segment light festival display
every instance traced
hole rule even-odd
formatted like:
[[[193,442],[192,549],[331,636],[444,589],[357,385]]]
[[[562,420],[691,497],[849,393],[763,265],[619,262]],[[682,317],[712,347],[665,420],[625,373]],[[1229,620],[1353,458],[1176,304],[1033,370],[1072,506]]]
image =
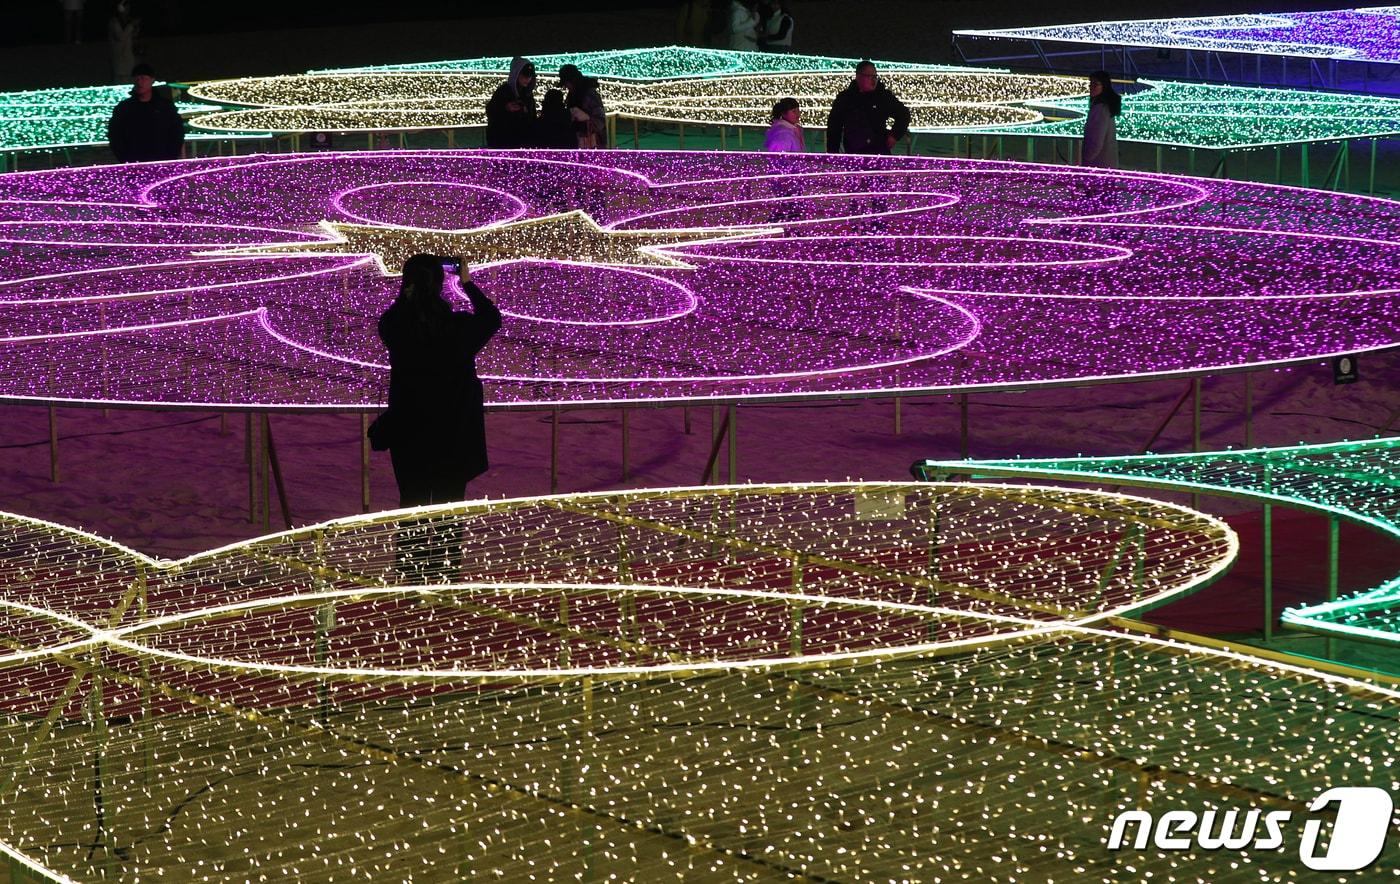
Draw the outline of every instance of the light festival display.
[[[90,535],[21,517],[0,517],[0,569],[10,646],[2,654],[0,842],[52,874],[81,879],[161,876],[319,880],[358,875],[426,880],[504,877],[723,880],[790,876],[826,880],[1046,878],[1114,879],[1124,868],[1226,881],[1285,875],[1298,863],[1291,849],[1104,850],[1109,826],[1119,811],[1229,806],[1289,811],[1293,839],[1318,791],[1392,771],[1400,691],[1309,670],[1094,628],[1094,621],[1207,584],[1235,556],[1235,537],[1222,522],[1174,505],[1096,491],[923,483],[849,483],[662,490],[480,502],[338,520],[173,561],[155,560]],[[1395,868],[1394,842],[1375,869]]]
[[[834,57],[682,46],[658,47],[547,54],[529,56],[545,82],[564,64],[573,64],[587,75],[612,80],[648,81],[761,74],[836,71],[850,72],[861,58]],[[510,70],[511,57],[501,56],[468,59],[316,70],[314,74],[381,73],[439,71],[506,73]],[[977,68],[898,61],[875,60],[879,69],[910,71],[985,71]]]
[[[503,75],[455,71],[330,73],[215,81],[192,87],[191,96],[212,103],[248,107],[199,115],[190,124],[197,131],[234,133],[250,130],[284,132],[465,128],[485,126],[485,104],[501,81]],[[772,73],[636,83],[622,80],[600,81],[599,93],[611,114],[668,122],[692,122],[713,125],[768,126],[774,101],[783,96],[795,96],[804,104],[807,124],[823,126],[832,97],[851,83],[851,70],[838,72]],[[1081,78],[961,70],[886,71],[881,77],[911,109],[915,130],[944,131],[971,126],[1037,122],[1042,116],[1024,105],[1028,102],[1082,94],[1086,88]]]
[[[301,75],[244,78],[197,84],[179,108],[191,121],[189,137],[198,140],[267,137],[270,133],[353,132],[478,129],[485,126],[484,104],[509,68],[509,58],[476,59],[319,71]],[[546,85],[559,65],[570,63],[597,77],[609,112],[617,116],[671,124],[767,127],[773,100],[790,95],[801,100],[808,129],[820,129],[833,96],[848,84],[855,59],[673,47],[559,54],[535,58]],[[1375,96],[1141,80],[1118,122],[1119,140],[1198,148],[1247,148],[1344,139],[1386,137],[1400,131],[1400,100]],[[913,111],[912,131],[926,133],[962,132],[1078,138],[1086,104],[1084,78],[1015,74],[1006,71],[878,60],[884,78]],[[126,86],[0,93],[0,151],[48,150],[105,143],[106,121]],[[1044,112],[1072,119],[1046,121]]]
[[[1115,121],[1118,141],[1213,149],[1243,149],[1345,139],[1388,137],[1400,131],[1400,99],[1340,93],[1139,79],[1134,90],[1124,96],[1123,112]],[[1075,138],[1082,137],[1088,98],[1037,100],[1035,109],[1059,117],[1054,111],[1071,112],[1074,118],[985,130],[993,133]]]
[[[1098,479],[1173,490],[1219,494],[1248,498],[1318,512],[1368,526],[1391,538],[1400,539],[1400,436],[1363,441],[1185,454],[1056,459],[1022,459],[998,461],[924,461],[915,468],[930,478],[947,474],[1087,480]],[[1286,610],[1281,614],[1284,625],[1334,636],[1393,644],[1400,643],[1400,574],[1381,585],[1340,599]]]
[[[1385,63],[1400,63],[1400,6],[1335,10],[1113,21],[1034,27],[954,31],[955,36],[966,36],[1213,51]]]
[[[107,123],[116,105],[130,95],[131,86],[97,86],[12,92],[0,92],[0,152],[47,150],[107,144]],[[177,103],[180,113],[185,116],[209,109],[207,105],[182,101]],[[212,136],[191,132],[189,137],[208,138]]]
[[[9,401],[316,409],[368,408],[383,400],[387,363],[374,324],[397,292],[394,270],[408,253],[463,254],[506,314],[506,325],[477,362],[496,407],[1015,388],[1245,369],[1389,347],[1397,343],[1400,203],[1323,192],[1145,174],[922,158],[660,152],[409,152],[236,157],[0,176],[0,239],[8,255],[0,275],[0,396]]]

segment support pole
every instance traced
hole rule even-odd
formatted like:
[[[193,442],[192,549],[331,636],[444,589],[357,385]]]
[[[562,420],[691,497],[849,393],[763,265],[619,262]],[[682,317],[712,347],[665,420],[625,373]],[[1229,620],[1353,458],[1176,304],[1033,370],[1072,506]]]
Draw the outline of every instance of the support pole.
[[[280,466],[270,425],[270,415],[264,414],[264,425],[269,468],[273,478],[278,495],[279,504],[283,515],[284,527],[290,530],[293,526],[282,472]]]
[[[894,397],[894,435],[902,435],[902,397]]]
[[[245,415],[245,461],[248,466],[248,519],[250,523],[256,523],[257,518],[256,471],[257,460],[254,455],[255,443],[252,414],[248,411]]]
[[[1301,179],[1300,183],[1302,187],[1310,187],[1310,162],[1309,147],[1307,143],[1300,144],[1301,156]]]
[[[558,486],[558,451],[560,416],[560,410],[556,405],[551,412],[550,473],[550,494],[556,493]]]
[[[1339,564],[1340,520],[1336,515],[1328,516],[1328,572],[1327,601],[1331,602],[1337,600],[1339,587]],[[1334,659],[1336,655],[1336,638],[1328,637],[1326,641],[1326,655],[1328,659]]]
[[[729,403],[727,417],[728,429],[728,482],[735,485],[738,481],[737,464],[738,451],[737,446],[737,403]]]
[[[629,414],[629,410],[625,405],[621,410],[621,432],[622,454],[622,480],[627,482],[630,478]]]
[[[368,513],[371,509],[370,471],[370,447],[367,433],[370,421],[368,413],[362,412],[359,418],[359,437],[361,485],[361,513]]]
[[[58,435],[56,420],[56,407],[50,405],[48,409],[48,418],[50,461],[50,478],[53,483],[59,483]]]
[[[1253,404],[1252,373],[1247,371],[1244,375],[1244,443],[1246,448],[1254,448],[1253,422]]]
[[[1199,452],[1201,448],[1201,405],[1202,379],[1198,377],[1192,379],[1192,452]]]
[[[968,459],[970,450],[969,439],[969,409],[968,394],[962,392],[959,396],[960,424],[960,436],[959,449],[960,459]]]
[[[270,440],[270,428],[268,420],[268,415],[264,412],[260,417],[261,434],[262,444],[259,460],[261,473],[261,482],[262,526],[264,531],[270,531],[271,489],[271,479],[269,465],[268,444]]]
[[[1374,195],[1375,191],[1377,152],[1378,139],[1373,137],[1370,141],[1370,160],[1369,164],[1368,195]]]
[[[1201,448],[1201,390],[1202,382],[1200,377],[1192,379],[1192,452],[1199,452]],[[1200,505],[1200,493],[1192,493],[1191,498],[1191,508],[1199,510]]]

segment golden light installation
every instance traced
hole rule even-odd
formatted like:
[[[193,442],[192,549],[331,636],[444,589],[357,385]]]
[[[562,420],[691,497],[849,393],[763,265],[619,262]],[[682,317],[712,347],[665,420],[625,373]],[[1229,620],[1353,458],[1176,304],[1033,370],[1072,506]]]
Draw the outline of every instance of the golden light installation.
[[[828,880],[1114,879],[1130,869],[1219,880],[1284,870],[1290,858],[1277,852],[1191,850],[1163,855],[1104,851],[1106,829],[1119,809],[1229,803],[1298,809],[1322,785],[1394,768],[1396,692],[1237,656],[1100,631],[1081,625],[1174,596],[1213,579],[1235,555],[1234,534],[1216,520],[1172,505],[1098,492],[922,483],[850,484],[661,490],[482,502],[340,520],[167,563],[84,534],[18,516],[0,520],[0,573],[9,649],[0,659],[6,713],[0,724],[0,841],[44,868],[80,879],[169,875],[210,879],[469,878],[753,880],[795,876]]]
[[[561,261],[621,267],[690,268],[689,264],[656,251],[660,246],[722,242],[768,233],[781,234],[782,228],[723,228],[644,230],[615,230],[602,228],[586,211],[576,210],[552,215],[470,229],[445,231],[401,226],[370,225],[323,221],[319,226],[333,237],[334,241],[262,246],[230,250],[225,254],[373,255],[384,274],[396,274],[410,256],[423,252],[460,257],[465,264],[477,266],[517,261]]]
[[[248,131],[298,132],[322,130],[345,131],[475,127],[485,125],[484,105],[504,75],[449,72],[385,72],[380,71],[253,78],[208,82],[191,88],[191,98],[245,108],[202,115],[191,121],[191,127],[203,131],[239,132]],[[645,82],[603,79],[599,91],[610,112],[624,117],[728,125],[769,125],[773,101],[788,94],[799,98],[806,108],[808,125],[822,125],[833,96],[851,83],[849,71],[838,72],[792,72]],[[1043,117],[1024,103],[1083,95],[1083,78],[1022,75],[991,71],[896,71],[883,74],[883,79],[911,109],[914,129],[941,130],[1038,122]]]

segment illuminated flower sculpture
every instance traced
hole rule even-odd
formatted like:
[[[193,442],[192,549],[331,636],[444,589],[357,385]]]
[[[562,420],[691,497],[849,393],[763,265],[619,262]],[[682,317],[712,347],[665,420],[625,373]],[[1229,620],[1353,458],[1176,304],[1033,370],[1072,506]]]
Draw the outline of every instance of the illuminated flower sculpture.
[[[1235,556],[1235,535],[1221,522],[1175,505],[1100,492],[923,483],[845,484],[659,490],[484,502],[344,519],[167,562],[50,524],[0,514],[0,583],[8,644],[0,653],[0,844],[42,868],[85,880],[195,875],[216,880],[475,879],[887,880],[1115,879],[1123,866],[1211,880],[1286,876],[1297,854],[1278,850],[1104,850],[1118,812],[1225,806],[1289,811],[1300,825],[1316,792],[1393,769],[1399,693],[1372,684],[1092,627],[1095,622],[1208,584]],[[395,560],[405,546],[432,551],[421,572]],[[1394,867],[1394,842],[1377,869]]]
[[[582,157],[572,153],[409,152],[232,158],[18,174],[0,178],[0,239],[8,255],[0,282],[0,395],[12,400],[311,407],[367,407],[383,397],[386,357],[375,335],[375,319],[394,297],[398,262],[415,251],[464,255],[507,314],[506,326],[479,361],[493,404],[586,402],[1018,387],[1246,367],[1391,346],[1400,341],[1400,203],[1319,192],[1153,175],[929,159],[622,152]]]
[[[0,516],[0,582],[7,646],[0,650],[0,845],[44,870],[84,880],[197,876],[220,880],[327,880],[357,876],[420,880],[605,878],[702,881],[796,876],[805,880],[1115,880],[1123,867],[1214,881],[1285,877],[1298,863],[1291,849],[1105,850],[1116,814],[1224,806],[1289,811],[1293,840],[1315,793],[1393,770],[1400,692],[1312,671],[1095,628],[1092,623],[1205,586],[1236,556],[1235,534],[1217,520],[1171,504],[1082,490],[904,482],[661,490],[474,503],[349,518],[169,562],[27,517]],[[395,561],[404,546],[431,551],[420,570]],[[1393,843],[1377,870],[1397,862]]]
[[[1062,480],[1096,480],[1197,494],[1217,494],[1298,508],[1370,527],[1393,539],[1400,538],[1400,436],[1353,442],[1183,454],[1153,454],[1123,457],[993,461],[921,461],[914,466],[917,474],[928,477],[952,474]],[[1346,596],[1283,611],[1283,625],[1333,636],[1394,645],[1400,638],[1400,575],[1374,587]],[[1329,590],[1335,595],[1337,588],[1337,560],[1329,563]]]

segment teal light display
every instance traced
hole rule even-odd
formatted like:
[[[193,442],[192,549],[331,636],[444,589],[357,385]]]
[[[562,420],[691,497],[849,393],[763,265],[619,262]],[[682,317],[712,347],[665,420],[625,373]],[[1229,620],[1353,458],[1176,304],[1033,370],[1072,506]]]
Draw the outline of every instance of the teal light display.
[[[1392,136],[1400,131],[1400,99],[1363,95],[1150,80],[1138,80],[1139,91],[1128,91],[1124,98],[1123,111],[1116,124],[1118,140],[1178,147],[1217,149],[1246,149],[1312,142]],[[1087,97],[1067,99],[1051,99],[1035,104],[1050,118],[1072,114],[1070,118],[1006,127],[988,127],[985,133],[1077,137],[1083,133],[1083,117],[1088,108]]]
[[[965,461],[919,461],[913,468],[925,480],[948,474],[1105,481],[1142,487],[1247,498],[1325,514],[1332,518],[1365,525],[1400,540],[1400,436],[1365,441],[1189,454],[1090,458]],[[1285,610],[1280,617],[1285,626],[1335,636],[1400,645],[1400,579],[1398,575],[1377,587],[1322,603]],[[1329,589],[1335,591],[1337,571],[1333,557]]]
[[[130,94],[130,86],[113,85],[0,93],[0,152],[57,149],[107,144],[106,128],[114,107]],[[211,109],[208,105],[180,102],[176,105],[183,116]]]

